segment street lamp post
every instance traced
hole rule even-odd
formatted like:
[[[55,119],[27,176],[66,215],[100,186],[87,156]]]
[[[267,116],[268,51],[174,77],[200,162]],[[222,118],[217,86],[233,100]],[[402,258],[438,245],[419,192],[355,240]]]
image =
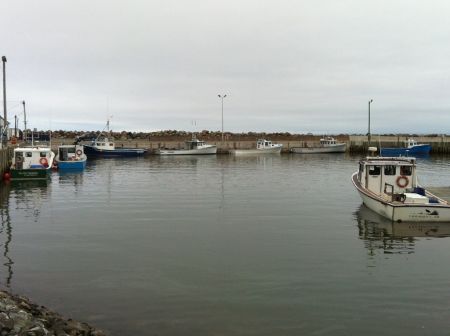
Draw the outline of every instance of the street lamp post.
[[[370,110],[371,104],[373,101],[373,99],[370,99],[368,102],[368,145],[370,146],[371,141],[371,137],[370,122],[370,118],[371,118],[370,114]]]
[[[222,128],[222,144],[224,141],[224,119],[223,110],[224,102],[224,98],[228,97],[227,96],[226,94],[224,95],[220,95],[219,93],[218,97],[221,98],[221,112]]]
[[[24,120],[24,127],[23,136],[23,140],[26,141],[26,135],[27,125],[26,112],[25,105],[25,101],[22,101],[23,106]]]

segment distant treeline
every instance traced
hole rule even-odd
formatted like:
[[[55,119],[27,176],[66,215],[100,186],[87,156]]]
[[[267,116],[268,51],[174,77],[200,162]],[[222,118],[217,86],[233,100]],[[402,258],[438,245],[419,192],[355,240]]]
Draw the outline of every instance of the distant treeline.
[[[128,132],[124,131],[118,132],[109,132],[108,136],[113,137],[119,140],[154,140],[177,139],[182,139],[191,138],[193,135],[203,140],[218,141],[222,140],[222,133],[219,131],[211,131],[205,130],[198,132],[193,132],[174,130],[163,130],[165,131],[145,132]],[[225,140],[241,140],[262,138],[279,139],[298,139],[313,138],[317,137],[310,133],[306,134],[292,134],[288,132],[276,132],[272,133],[260,132],[235,133],[229,132],[224,132],[224,136]],[[79,138],[88,139],[95,138],[102,132],[98,131],[94,132],[70,131],[52,131],[52,138]],[[332,135],[338,138],[348,138],[348,135],[344,134]],[[103,132],[104,136],[107,132]]]

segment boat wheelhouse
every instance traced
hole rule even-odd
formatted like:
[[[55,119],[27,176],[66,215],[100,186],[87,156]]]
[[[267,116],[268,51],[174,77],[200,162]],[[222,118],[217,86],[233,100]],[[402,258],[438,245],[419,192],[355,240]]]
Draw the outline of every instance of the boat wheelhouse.
[[[49,147],[21,147],[14,149],[11,170],[11,180],[30,179],[44,179],[48,178],[54,162],[55,155]]]
[[[434,195],[417,184],[416,165],[416,159],[409,157],[369,157],[359,162],[359,170],[352,175],[352,182],[359,193],[365,205],[372,210],[385,217],[394,221],[408,221],[445,222],[450,221],[450,206],[448,202]]]

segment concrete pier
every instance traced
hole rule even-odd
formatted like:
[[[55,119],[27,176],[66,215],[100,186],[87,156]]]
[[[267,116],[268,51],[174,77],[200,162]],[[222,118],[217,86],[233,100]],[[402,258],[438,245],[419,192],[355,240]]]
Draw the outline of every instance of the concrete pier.
[[[372,135],[372,140],[370,145],[378,148],[383,147],[404,147],[405,141],[409,138],[413,138],[419,143],[426,143],[431,145],[431,154],[450,154],[450,136],[445,135],[427,136],[387,135]],[[165,148],[180,149],[185,146],[185,141],[190,139],[190,135],[186,136],[150,136],[145,139],[133,139],[115,138],[116,147],[147,148],[151,154],[159,148]],[[248,149],[255,148],[257,139],[263,137],[262,135],[246,136],[228,134],[224,142],[219,139],[205,136],[206,137],[198,137],[209,144],[213,144],[217,146],[219,154],[227,153],[233,149]],[[265,134],[265,138],[275,143],[279,143],[283,144],[283,148],[282,152],[287,153],[294,147],[311,147],[318,144],[320,140],[323,136],[305,135],[277,135]],[[333,137],[339,142],[345,142],[347,145],[347,152],[354,153],[366,153],[369,146],[367,136],[359,135],[338,135]],[[74,144],[74,138],[52,138],[52,148],[55,152],[60,144]]]
[[[115,141],[117,147],[130,147],[147,148],[152,152],[159,148],[168,148],[179,149],[183,148],[185,139],[175,139],[166,138],[158,139],[152,138],[145,140],[119,139]],[[267,138],[275,143],[279,143],[283,144],[283,152],[289,152],[292,147],[311,147],[319,143],[321,136],[307,136],[277,137],[267,136]],[[227,153],[232,149],[246,149],[255,148],[257,138],[251,139],[242,139],[231,137],[223,142],[211,139],[201,138],[209,144],[215,144],[218,148],[218,153]],[[420,143],[426,143],[432,145],[431,154],[450,154],[450,136],[418,136],[413,138]],[[335,136],[338,142],[343,142],[347,143],[347,152],[354,153],[366,153],[369,146],[366,136],[345,135]],[[379,136],[373,135],[372,140],[370,145],[378,148],[383,147],[403,147],[405,142],[410,136]]]

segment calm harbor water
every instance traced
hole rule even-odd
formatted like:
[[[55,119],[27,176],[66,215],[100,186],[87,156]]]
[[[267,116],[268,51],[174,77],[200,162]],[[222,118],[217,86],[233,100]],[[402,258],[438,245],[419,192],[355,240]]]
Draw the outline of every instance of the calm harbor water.
[[[450,224],[392,224],[365,208],[350,181],[351,173],[357,169],[358,158],[344,155],[277,155],[264,157],[157,157],[91,160],[83,173],[53,173],[50,182],[26,182],[2,185],[0,194],[1,226],[0,230],[1,285],[71,317],[88,322],[116,335],[448,335],[450,328],[450,237]],[[450,157],[418,160],[421,183],[426,186],[450,186]]]

